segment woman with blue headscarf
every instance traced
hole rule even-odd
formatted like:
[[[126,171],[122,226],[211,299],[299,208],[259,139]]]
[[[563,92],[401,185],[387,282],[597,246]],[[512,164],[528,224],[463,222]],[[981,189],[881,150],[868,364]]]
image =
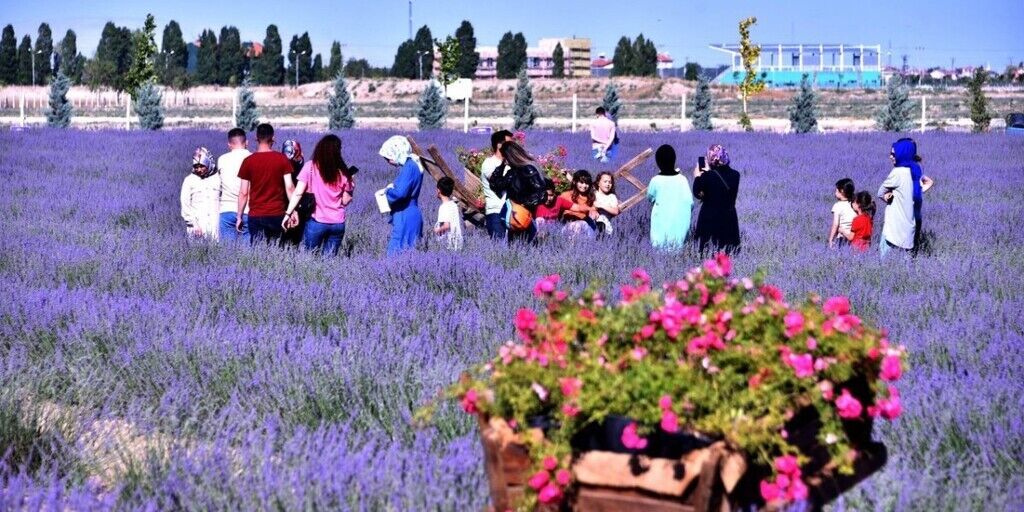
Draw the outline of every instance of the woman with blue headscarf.
[[[893,144],[889,155],[894,167],[878,190],[878,195],[886,204],[882,235],[879,245],[883,255],[893,248],[901,249],[915,253],[920,244],[921,219],[923,195],[934,183],[932,179],[923,175],[915,141],[910,138],[903,138]]]
[[[393,184],[389,184],[386,190],[386,197],[390,207],[392,231],[387,250],[387,255],[391,256],[415,247],[416,243],[422,236],[423,220],[418,201],[423,179],[423,167],[413,153],[411,145],[406,137],[397,135],[387,139],[378,152],[388,163],[399,168],[399,173]]]

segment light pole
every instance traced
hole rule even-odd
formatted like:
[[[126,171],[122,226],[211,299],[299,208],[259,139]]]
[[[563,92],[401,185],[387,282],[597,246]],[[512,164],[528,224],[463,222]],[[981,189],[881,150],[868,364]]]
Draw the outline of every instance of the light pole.
[[[35,60],[36,60],[35,56],[42,53],[42,50],[34,50],[36,51],[30,52],[32,56],[31,60],[32,68],[32,85],[34,86],[36,81],[35,68]]]
[[[294,63],[295,71],[295,86],[297,89],[298,85],[299,79],[299,69],[300,57],[308,52],[304,50],[300,52],[295,52],[297,51],[293,50],[289,53],[295,54],[295,65]]]
[[[423,64],[422,60],[422,56],[423,56],[429,53],[426,51],[418,51],[417,53],[417,57],[419,68],[419,79],[423,80],[422,64]]]

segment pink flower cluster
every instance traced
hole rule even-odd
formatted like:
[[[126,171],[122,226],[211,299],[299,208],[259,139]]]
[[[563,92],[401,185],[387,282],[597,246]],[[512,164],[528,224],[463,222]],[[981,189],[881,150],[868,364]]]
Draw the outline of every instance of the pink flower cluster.
[[[823,305],[823,312],[829,317],[822,325],[822,332],[827,336],[837,332],[844,334],[850,333],[862,325],[860,318],[855,315],[850,314],[850,304],[848,298],[840,296],[828,298]]]
[[[472,414],[476,414],[479,410],[477,402],[479,397],[475,389],[469,389],[463,396],[460,401],[460,404],[465,412]]]
[[[646,448],[649,440],[638,435],[637,430],[637,424],[633,421],[623,429],[620,439],[624,446],[629,449],[642,450]]]
[[[560,277],[557,273],[540,278],[535,284],[533,292],[536,297],[543,299],[549,299],[553,298],[557,301],[565,300],[568,296],[567,292],[558,289],[558,285],[560,281]]]
[[[572,475],[570,471],[563,468],[559,468],[558,460],[552,456],[548,456],[543,459],[542,464],[543,468],[532,475],[528,480],[527,484],[533,489],[538,492],[538,498],[541,503],[546,504],[554,504],[560,502],[564,494],[564,490],[572,481]]]
[[[637,285],[622,285],[620,291],[623,298],[623,303],[628,304],[633,302],[650,291],[650,286],[651,280],[649,274],[641,268],[633,269],[632,276]]]
[[[778,501],[791,502],[806,500],[809,494],[808,489],[801,479],[801,471],[796,457],[787,455],[775,458],[774,465],[776,476],[774,481],[763,480],[759,483],[762,497],[768,502]]]
[[[677,415],[672,411],[672,398],[668,395],[663,395],[659,401],[659,406],[662,411],[662,416],[660,426],[663,431],[670,433],[676,433],[679,429],[679,424]]]
[[[559,378],[559,383],[562,394],[567,400],[562,407],[562,412],[569,417],[575,417],[580,411],[576,399],[582,388],[583,384],[580,379],[573,377]]]

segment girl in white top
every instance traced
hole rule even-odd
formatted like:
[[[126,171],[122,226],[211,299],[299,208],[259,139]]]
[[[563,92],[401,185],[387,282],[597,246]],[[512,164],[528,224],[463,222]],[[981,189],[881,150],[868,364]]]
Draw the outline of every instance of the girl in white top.
[[[833,219],[828,239],[828,244],[830,248],[844,244],[848,241],[841,234],[841,233],[850,231],[853,220],[857,215],[853,208],[852,204],[855,194],[854,182],[848,178],[844,178],[836,182],[836,188],[834,194],[837,201],[832,208]]]
[[[218,233],[220,197],[220,179],[216,172],[216,162],[210,152],[204,147],[199,147],[194,151],[192,173],[184,179],[180,195],[181,209],[181,215],[185,222],[187,234],[193,237],[202,237],[213,240],[217,239]]]
[[[608,172],[602,172],[598,174],[596,181],[597,190],[595,194],[594,206],[598,211],[599,215],[596,221],[606,234],[612,232],[611,218],[616,217],[620,212],[620,204],[615,192],[615,187],[614,176]]]

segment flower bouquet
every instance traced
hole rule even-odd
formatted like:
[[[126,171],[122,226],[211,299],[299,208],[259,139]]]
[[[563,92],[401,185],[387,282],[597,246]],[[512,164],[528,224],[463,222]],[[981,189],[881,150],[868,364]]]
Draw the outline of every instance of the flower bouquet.
[[[539,311],[519,309],[514,321],[517,339],[501,346],[497,357],[472,371],[449,389],[447,395],[480,420],[495,506],[525,509],[580,506],[591,487],[643,493],[644,500],[654,495],[710,509],[716,499],[733,507],[778,507],[805,499],[820,506],[885,464],[885,447],[870,440],[873,419],[893,420],[901,414],[899,394],[893,385],[904,369],[905,350],[853,314],[846,297],[788,302],[780,289],[763,282],[763,277],[733,279],[729,257],[720,254],[674,282],[653,289],[646,271],[634,270],[634,283],[622,286],[616,302],[591,289],[575,297],[560,288],[557,274],[539,279],[533,291],[545,306]]]
[[[566,166],[565,161],[568,155],[566,147],[559,144],[555,149],[535,158],[539,168],[546,178],[555,184],[556,194],[569,190],[573,171]],[[475,177],[477,183],[481,179],[480,172],[483,161],[492,154],[491,148],[469,149],[460,146],[455,149],[458,159],[465,169]],[[514,134],[514,139],[519,143],[525,145],[526,137],[525,132],[519,131]],[[483,201],[483,191],[477,184],[475,191],[479,200]]]

